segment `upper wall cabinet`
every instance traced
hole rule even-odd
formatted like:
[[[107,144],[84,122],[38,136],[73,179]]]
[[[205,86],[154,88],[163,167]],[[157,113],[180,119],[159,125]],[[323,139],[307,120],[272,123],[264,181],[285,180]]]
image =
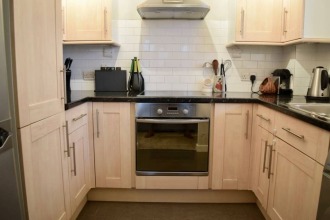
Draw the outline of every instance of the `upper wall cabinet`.
[[[63,38],[64,44],[86,44],[111,43],[111,0],[62,0],[62,21]]]
[[[298,39],[302,37],[303,30],[304,10],[304,0],[283,0],[282,19],[283,25],[281,29],[281,42],[284,42],[293,40]]]
[[[327,27],[327,13],[326,9],[330,7],[330,2],[323,0],[269,0],[265,1],[261,0],[237,0],[230,2],[230,10],[234,12],[235,11],[230,19],[231,24],[230,25],[231,29],[229,32],[229,45],[275,45],[282,46],[296,43],[313,42],[330,43],[330,31]]]
[[[282,10],[282,2],[277,0],[238,0],[236,10],[236,41],[261,41],[280,42],[281,26],[281,19],[280,15]]]

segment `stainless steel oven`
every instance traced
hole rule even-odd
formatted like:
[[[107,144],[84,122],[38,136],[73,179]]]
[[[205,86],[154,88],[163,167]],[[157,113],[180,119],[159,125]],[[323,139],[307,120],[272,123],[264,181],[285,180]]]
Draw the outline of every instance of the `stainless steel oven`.
[[[144,176],[155,175],[163,176],[186,175],[203,176],[208,175],[209,153],[210,108],[211,104],[181,103],[136,103],[136,174]]]

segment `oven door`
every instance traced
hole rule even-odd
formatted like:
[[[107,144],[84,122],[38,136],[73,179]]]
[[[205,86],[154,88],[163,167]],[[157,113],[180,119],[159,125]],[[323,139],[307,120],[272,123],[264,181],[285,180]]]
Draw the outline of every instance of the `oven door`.
[[[160,176],[184,176],[189,175],[200,176],[204,176],[208,175],[209,154],[209,129],[210,123],[209,118],[179,119],[172,119],[160,118],[162,119],[136,118],[136,174],[143,176],[157,175]]]

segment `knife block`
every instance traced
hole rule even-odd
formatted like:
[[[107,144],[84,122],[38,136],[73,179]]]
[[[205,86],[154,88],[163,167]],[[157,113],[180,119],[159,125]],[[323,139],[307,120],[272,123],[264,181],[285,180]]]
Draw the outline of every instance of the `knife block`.
[[[71,70],[66,70],[66,91],[69,92],[71,91],[70,81],[71,79]]]

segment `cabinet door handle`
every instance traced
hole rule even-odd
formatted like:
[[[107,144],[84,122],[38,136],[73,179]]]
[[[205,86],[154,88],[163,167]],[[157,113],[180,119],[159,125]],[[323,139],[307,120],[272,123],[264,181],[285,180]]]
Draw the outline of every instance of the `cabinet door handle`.
[[[268,118],[265,118],[263,115],[259,114],[257,114],[258,117],[268,122],[272,121]]]
[[[265,163],[266,165],[266,158],[268,146],[268,141],[266,141],[265,144],[264,154],[263,167],[263,174],[265,172],[266,168]]]
[[[79,120],[88,114],[81,114],[80,116],[72,119],[73,122],[74,120],[74,122]]]
[[[242,37],[244,34],[244,27],[245,15],[245,11],[242,7],[241,12],[241,28],[240,33]]]
[[[97,133],[97,138],[99,138],[100,131],[99,130],[99,110],[96,110],[96,119]]]
[[[73,170],[70,171],[73,172],[75,177],[77,175],[76,164],[76,155],[75,142],[73,142],[73,146],[71,147],[73,151]]]
[[[304,135],[300,135],[293,132],[292,132],[290,128],[282,128],[282,129],[295,136],[301,139],[304,139]]]
[[[66,150],[63,152],[67,153],[67,156],[70,157],[70,153],[69,142],[69,136],[68,125],[68,121],[66,121],[65,125],[62,127],[65,127],[66,133],[66,145],[67,143]]]
[[[104,11],[104,34],[105,40],[107,38],[107,34],[108,30],[107,25],[107,9],[105,6]]]
[[[64,100],[64,103],[67,103],[67,98],[66,83],[67,83],[66,80],[66,66],[64,65],[62,70],[59,71],[63,74],[61,74],[63,78],[61,81],[63,82],[63,88],[61,90],[63,95],[62,95],[61,99]]]
[[[273,151],[276,151],[273,149],[273,145],[269,145],[270,147],[270,157],[269,161],[268,174],[268,179],[270,179],[270,176],[274,174],[272,172],[271,174],[272,166],[272,161]]]
[[[287,22],[288,10],[287,12],[286,8],[284,8],[284,12],[283,27],[283,34],[286,34],[287,32]]]
[[[246,114],[246,119],[247,117],[246,122],[246,134],[245,132],[246,139],[248,139],[249,133],[249,111],[247,111]]]

